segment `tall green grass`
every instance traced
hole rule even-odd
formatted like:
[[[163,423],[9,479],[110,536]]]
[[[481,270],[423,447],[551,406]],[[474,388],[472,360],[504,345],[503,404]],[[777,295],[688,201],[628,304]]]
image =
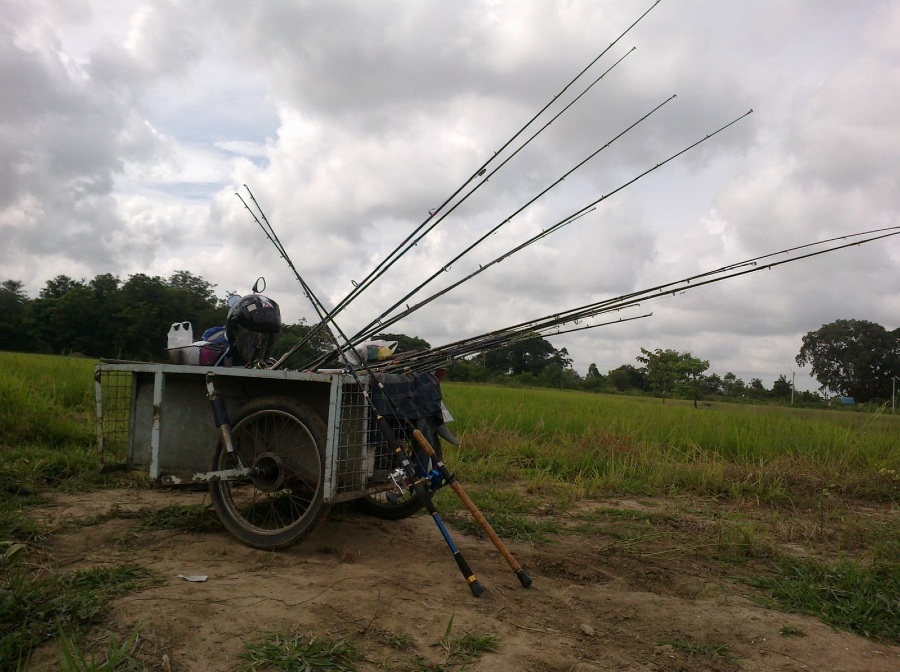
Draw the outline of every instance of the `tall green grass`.
[[[892,502],[900,492],[900,417],[883,412],[871,414],[706,402],[696,408],[689,402],[592,394],[572,391],[526,390],[459,384],[444,384],[444,399],[456,419],[453,430],[466,438],[461,449],[451,450],[454,460],[465,465],[467,478],[491,481],[525,478],[534,484],[564,483],[581,487],[587,493],[609,489],[640,493],[685,491],[777,501],[816,493],[825,488],[837,488],[850,495]]]
[[[825,623],[854,632],[864,636],[891,642],[900,642],[900,573],[896,563],[876,563],[867,565],[845,559],[829,566],[806,558],[806,560],[783,560],[775,564],[774,572],[766,576],[749,578],[746,583],[767,590],[770,596],[763,603],[779,608],[815,615]]]
[[[751,460],[789,455],[802,455],[823,459],[846,458],[848,453],[870,464],[900,460],[900,415],[851,413],[823,410],[708,402],[695,409],[691,402],[638,397],[599,395],[574,391],[528,390],[446,383],[443,388],[445,398],[460,427],[472,430],[488,425],[495,430],[509,430],[526,435],[536,435],[546,439],[564,434],[579,435],[601,432],[628,437],[642,443],[663,444],[682,449],[698,446],[728,459]]]
[[[154,578],[144,569],[136,566],[79,570],[62,574],[50,574],[23,569],[0,573],[0,670],[16,670],[33,648],[54,636],[60,628],[70,632],[78,632],[101,620],[108,611],[115,597],[151,584]]]
[[[31,503],[34,498],[31,494],[49,486],[56,487],[68,482],[84,482],[96,478],[98,462],[95,446],[93,375],[94,360],[0,352],[0,540],[30,541],[40,537],[41,531],[22,514],[22,507]]]
[[[0,352],[0,448],[8,448],[20,444],[54,446],[88,445],[93,442],[95,435],[92,419],[94,411],[93,369],[96,362],[89,359]]]
[[[564,488],[571,498],[610,490],[641,494],[682,492],[779,502],[828,490],[879,501],[896,501],[900,487],[900,415],[730,404],[702,403],[698,409],[688,402],[551,390],[525,389],[446,383],[443,395],[457,420],[452,429],[466,439],[461,449],[447,448],[453,463],[466,471],[467,478],[489,482],[518,481],[533,489]],[[0,486],[60,484],[90,473],[96,465],[92,359],[0,353]]]

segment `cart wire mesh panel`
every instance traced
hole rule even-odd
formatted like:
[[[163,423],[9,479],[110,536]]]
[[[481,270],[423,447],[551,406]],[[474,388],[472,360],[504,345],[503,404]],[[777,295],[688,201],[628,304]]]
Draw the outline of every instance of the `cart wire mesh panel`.
[[[95,369],[95,390],[99,460],[102,467],[121,464],[126,461],[129,442],[133,388],[133,376],[131,371],[111,370]]]
[[[373,430],[377,433],[366,399],[356,382],[349,380],[341,385],[339,411],[339,435],[335,468],[336,478],[332,498],[336,500],[346,499],[350,495],[357,495],[372,488],[378,460],[371,443]],[[375,479],[383,482],[387,476],[386,472],[383,478]]]

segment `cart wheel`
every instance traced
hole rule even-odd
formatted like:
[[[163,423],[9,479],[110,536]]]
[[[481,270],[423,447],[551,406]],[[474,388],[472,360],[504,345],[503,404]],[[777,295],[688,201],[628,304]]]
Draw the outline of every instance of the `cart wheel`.
[[[313,531],[327,516],[328,507],[323,503],[325,424],[321,417],[302,403],[284,397],[271,397],[256,400],[241,408],[233,422],[232,435],[233,445],[244,466],[257,469],[254,476],[239,480],[210,482],[210,495],[217,514],[226,529],[242,542],[256,548],[270,550],[284,548],[295,543]],[[228,453],[219,440],[214,453],[213,470],[231,469],[237,466],[234,455]]]
[[[395,501],[391,501],[396,493],[384,492],[366,496],[355,500],[359,510],[369,515],[388,520],[397,520],[409,517],[417,513],[423,508],[424,504],[415,492],[407,491]],[[391,499],[387,495],[391,493]]]

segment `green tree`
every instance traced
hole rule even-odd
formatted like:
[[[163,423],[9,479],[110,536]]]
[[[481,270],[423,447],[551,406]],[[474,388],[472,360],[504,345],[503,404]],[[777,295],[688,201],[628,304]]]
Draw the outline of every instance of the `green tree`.
[[[643,391],[648,391],[648,383],[646,375],[644,371],[633,366],[626,364],[609,371],[607,375],[607,379],[610,385],[618,391],[623,392],[632,390]]]
[[[781,374],[778,379],[774,381],[771,393],[773,398],[781,400],[786,400],[791,398],[792,394],[792,386],[791,382],[787,380],[785,375]]]
[[[23,289],[23,283],[15,280],[5,280],[0,287],[0,329],[0,350],[19,351],[27,351],[31,349],[32,345],[25,322],[28,302],[28,298]]]
[[[465,359],[456,361],[447,367],[447,379],[457,382],[487,382],[489,375],[487,369],[474,359]]]
[[[47,281],[38,298],[29,304],[24,320],[33,339],[34,349],[38,351],[57,354],[75,351],[85,354],[94,354],[89,352],[84,352],[84,329],[89,327],[90,321],[87,316],[94,312],[87,304],[90,297],[90,291],[84,281],[77,281],[65,275],[59,275]]]
[[[761,399],[766,397],[768,392],[760,378],[752,378],[747,390],[748,395],[752,398],[757,399]]]
[[[607,377],[601,374],[595,363],[591,363],[589,366],[588,371],[584,379],[583,379],[581,387],[586,391],[596,392],[602,390],[607,384]]]
[[[66,294],[70,290],[80,286],[84,287],[84,281],[77,281],[66,275],[59,275],[54,278],[46,282],[45,288],[40,291],[39,298],[60,298]]]
[[[224,325],[227,312],[227,307],[224,300],[218,299],[215,294],[216,286],[187,271],[176,271],[166,283],[172,295],[172,299],[178,306],[178,314],[186,316],[180,321],[190,321],[194,329],[195,338],[199,339],[204,331],[211,327]],[[173,322],[180,320],[173,318]]]
[[[565,367],[559,364],[554,362],[545,367],[537,377],[537,384],[542,387],[546,387],[560,389],[570,389],[580,387],[581,379],[576,371],[569,367]]]
[[[689,352],[682,353],[671,349],[657,349],[652,352],[641,347],[641,355],[635,359],[641,363],[652,392],[660,394],[664,404],[668,395],[673,393],[693,398],[696,407],[703,374],[709,367],[709,362],[695,357]]]
[[[107,357],[161,361],[167,360],[166,335],[173,322],[191,321],[197,339],[207,327],[224,324],[226,312],[224,303],[216,298],[213,291],[214,286],[186,271],[177,271],[169,281],[137,273],[124,282],[110,274],[102,274],[87,282],[60,275],[48,281],[36,300],[28,300],[19,281],[7,281],[0,285],[0,307],[5,318],[0,328],[0,348],[52,353],[79,352],[92,357]]]
[[[314,328],[306,324],[302,318],[299,322],[288,325],[283,325],[281,333],[277,337],[273,351],[273,355],[276,359],[280,357],[304,339],[307,340],[291,357],[286,365],[290,368],[291,364],[300,366],[332,351],[333,345],[326,333],[321,330],[316,331],[309,337]]]
[[[732,372],[727,372],[722,379],[722,390],[724,395],[728,397],[740,397],[744,395],[746,390],[746,385],[743,380],[739,378]]]
[[[509,345],[493,350],[484,355],[484,365],[493,374],[518,376],[527,373],[538,377],[548,366],[555,365],[565,370],[571,368],[571,360],[565,347],[557,351],[550,342],[539,336],[534,336],[517,340]]]
[[[168,286],[178,289],[183,289],[191,296],[193,301],[216,307],[222,303],[215,295],[215,285],[208,282],[202,278],[191,273],[185,270],[178,270],[168,279]]]
[[[140,273],[131,275],[123,284],[121,291],[123,299],[116,320],[125,344],[121,357],[144,361],[163,361],[168,358],[166,350],[167,340],[166,336],[172,323],[191,321],[196,333],[200,328],[182,308],[181,303],[161,277]]]
[[[705,395],[714,396],[718,396],[723,394],[723,382],[721,377],[716,372],[703,377],[701,383],[701,393]]]
[[[0,285],[0,291],[7,293],[22,303],[26,302],[28,299],[27,294],[23,291],[24,283],[17,280],[4,280]]]
[[[800,366],[810,365],[813,375],[820,384],[822,390],[845,396],[850,396],[861,402],[891,398],[891,379],[900,372],[900,330],[890,331],[875,323],[863,320],[837,320],[805,335],[796,361]]]
[[[710,365],[709,361],[700,359],[695,357],[689,352],[681,353],[680,361],[676,364],[676,369],[679,375],[679,379],[676,384],[676,392],[680,396],[693,398],[694,407],[698,408],[698,402],[705,379],[704,373],[708,369]]]
[[[679,366],[681,354],[674,350],[669,349],[663,350],[659,348],[652,352],[641,347],[641,355],[635,359],[643,365],[643,370],[649,385],[650,391],[660,394],[664,403],[681,377]]]

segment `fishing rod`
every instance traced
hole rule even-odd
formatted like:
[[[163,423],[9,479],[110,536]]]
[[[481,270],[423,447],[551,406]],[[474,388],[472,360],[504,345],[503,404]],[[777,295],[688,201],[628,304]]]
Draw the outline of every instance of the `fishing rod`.
[[[570,320],[596,316],[602,312],[614,311],[638,305],[642,302],[671,294],[682,293],[691,286],[701,286],[708,283],[698,283],[697,280],[716,275],[721,275],[723,280],[736,275],[735,271],[742,268],[761,266],[766,269],[779,264],[766,264],[765,260],[813,247],[821,246],[838,241],[879,234],[889,231],[896,231],[898,227],[885,227],[851,234],[847,234],[787,248],[779,251],[765,254],[681,279],[576,308],[561,314],[554,314],[552,318]],[[875,236],[869,239],[851,242],[844,246],[830,248],[816,254],[820,254],[876,240],[883,236]],[[536,328],[533,326],[548,318],[538,318],[506,329]]]
[[[647,298],[634,297],[604,308],[603,312],[610,310],[617,310],[630,305],[634,305],[638,302],[642,303],[667,296],[686,293],[688,290],[706,286],[720,281],[739,277],[766,270],[770,270],[783,265],[815,257],[894,236],[900,235],[900,226],[881,229],[838,237],[821,242],[832,242],[858,236],[867,235],[871,237],[820,250],[806,253],[792,258],[764,263],[748,262],[733,265],[728,273],[721,276],[707,279],[697,282],[693,279],[683,280],[681,286],[670,288],[664,285],[658,288],[643,291]],[[766,258],[813,246],[818,243],[813,243],[767,255],[762,258]],[[706,277],[712,273],[702,274]],[[892,231],[887,234],[883,231]],[[875,233],[879,235],[870,235]]]
[[[479,265],[479,269],[471,273],[457,282],[452,284],[423,301],[390,319],[387,324],[392,324],[439,297],[445,294],[516,253],[559,230],[573,221],[590,209],[649,174],[660,168],[674,159],[713,137],[752,113],[752,109],[747,112],[702,138],[624,183],[610,192],[593,201],[555,224],[484,265]],[[370,334],[360,334],[358,338],[367,338]]]
[[[691,290],[725,280],[775,268],[787,264],[898,235],[900,231],[899,226],[881,228],[832,238],[786,249],[722,267],[718,269],[691,276],[683,279],[568,310],[545,317],[520,323],[506,329],[515,330],[541,328],[542,324],[563,320],[570,321],[592,317],[608,312],[644,304],[649,301],[684,293]],[[776,261],[760,261],[792,253],[804,249],[836,242],[843,240],[849,242]]]
[[[374,415],[378,429],[407,478],[436,523],[473,595],[478,598],[483,593],[483,589],[459,550],[455,545],[437,511],[425,485],[427,477],[423,478],[418,475],[387,420],[381,413],[369,393],[368,387],[362,382],[354,365],[341,348],[332,329],[326,329],[343,360],[344,364]],[[249,188],[244,185],[262,217],[262,222],[238,193],[238,197],[289,266],[320,319],[324,321],[327,311],[296,269]],[[376,383],[394,412],[399,411],[395,417],[403,417],[382,384],[362,360],[360,363],[372,381]],[[331,324],[343,338],[347,338],[332,319]]]
[[[662,0],[656,0],[653,5],[642,14],[573,78],[543,107],[495,152],[449,197],[439,206],[429,212],[429,216],[399,245],[362,281],[356,284],[353,291],[343,300],[338,303],[335,310],[345,306],[349,297],[354,297],[360,293],[360,289],[368,286],[376,273],[386,264],[391,263],[404,254],[412,247],[408,242],[437,214],[468,186],[473,181],[484,174],[485,169],[543,114],[578,80],[591,68],[617,43],[641,21]]]
[[[359,331],[363,333],[377,325],[394,310],[423,289],[443,273],[448,271],[457,262],[506,225],[527,208],[562,182],[589,161],[648,118],[654,113],[673,100],[676,96],[672,95],[591,153],[581,161],[564,173],[495,226],[490,229],[474,242],[459,253],[452,259],[444,264],[428,278],[410,291],[375,319]]]
[[[360,378],[354,364],[340,346],[332,329],[326,329],[334,344],[339,350],[345,366],[374,415],[377,427],[406,475],[407,480],[431,515],[450,550],[473,595],[477,597],[483,593],[483,589],[450,536],[434,504],[427,486],[430,482],[427,475],[423,476],[418,475],[388,421],[380,412],[367,387]],[[241,198],[250,213],[291,269],[320,319],[323,323],[326,319],[346,343],[347,337],[335,320],[327,317],[328,312],[296,269],[261,208],[249,188],[244,185],[251,199],[262,217],[262,222]],[[383,397],[390,407],[394,417],[402,419],[412,429],[411,436],[429,456],[435,452],[431,444],[400,407],[395,402],[385,387],[368,365],[365,358],[361,356],[359,363],[370,380],[375,383]],[[513,558],[471,500],[463,501],[508,563]],[[517,563],[514,569],[523,587],[529,587],[533,580]],[[458,484],[452,488],[463,498],[461,488]]]
[[[507,330],[495,336],[485,335],[462,340],[442,346],[412,353],[405,358],[403,355],[376,363],[379,369],[389,372],[395,371],[412,371],[427,370],[439,362],[449,363],[464,358],[473,358],[491,351],[518,343],[539,338],[548,338],[572,332],[597,328],[650,317],[652,313],[583,326],[577,326],[567,329],[559,329],[562,323],[541,331],[526,330],[512,331]],[[558,329],[551,333],[550,328]]]
[[[406,352],[381,361],[369,364],[376,370],[391,371],[397,370],[408,371],[427,370],[430,364],[480,354],[524,340],[540,337],[550,337],[581,330],[591,329],[653,316],[649,313],[635,317],[621,318],[607,322],[583,326],[578,326],[563,330],[561,326],[570,322],[579,323],[591,315],[577,316],[573,318],[568,317],[553,319],[542,318],[524,323],[520,326],[508,327],[440,346],[418,351]],[[601,312],[615,312],[615,308]],[[538,320],[544,320],[537,326]]]
[[[428,217],[416,228],[360,282],[351,281],[354,287],[348,295],[338,302],[329,314],[331,316],[339,313],[412,248],[416,246],[421,239],[476,191],[493,175],[532,141],[585,94],[629,54],[634,51],[634,47],[591,83],[573,100],[545,124],[461,199],[434,221],[425,232],[417,236],[436,216],[477,178],[484,176],[488,166],[501,154],[559,98],[647,15],[661,0],[656,1],[571,80],[539,111],[483,163],[476,170],[470,177],[439,206],[429,211]],[[275,364],[277,369],[322,327],[321,323]]]
[[[426,370],[434,363],[444,362],[474,356],[516,343],[542,337],[550,337],[572,332],[602,327],[652,316],[652,313],[583,326],[577,326],[565,330],[559,328],[565,323],[574,322],[578,325],[583,320],[558,320],[538,330],[509,328],[502,329],[424,350],[402,353],[389,359],[371,363],[373,369],[381,371],[411,371]]]
[[[594,200],[563,219],[489,262],[482,265],[476,270],[419,302],[388,318],[384,316],[372,322],[350,339],[351,347],[369,338],[377,331],[381,331],[401,320],[480,274],[495,265],[542,239],[559,230],[605,200],[680,156],[717,135],[746,117],[754,111],[752,109],[637,175],[611,191]],[[333,351],[309,361],[303,368],[315,368],[336,355]]]
[[[406,249],[383,267],[378,266],[361,284],[353,281],[354,289],[349,295],[339,302],[330,315],[336,315],[343,310],[369,286],[386,272],[407,252],[414,247],[429,233],[448,216],[451,214],[492,177],[560,116],[573,105],[607,74],[627,57],[635,48],[624,55],[592,82],[577,96],[547,122],[497,166],[485,175],[483,179],[459,200],[455,203],[415,238],[415,230],[404,242]],[[510,219],[520,212],[563,180],[566,176],[609,145],[624,133],[623,132],[566,174],[555,183],[546,189],[507,219],[504,223],[508,223]],[[277,363],[275,368],[292,355],[315,336],[322,323],[309,332],[288,352]],[[420,229],[432,219],[432,213],[429,217],[416,231]],[[391,308],[388,312],[404,301],[403,299]],[[456,261],[455,260],[445,264],[445,268]],[[632,127],[644,119],[650,114],[635,123]],[[442,272],[438,271],[433,278]],[[414,293],[421,290],[420,286]],[[484,175],[484,169],[480,173]],[[499,154],[499,150],[495,155]]]
[[[451,213],[479,188],[489,181],[490,178],[504,166],[542,132],[573,105],[607,74],[627,57],[636,48],[632,47],[632,50],[628,52],[624,55],[597,78],[576,97],[532,135],[525,143],[518,148],[508,157],[489,173],[484,178],[480,183],[476,186],[461,200],[455,204],[436,221],[410,243],[409,248],[413,247],[419,243],[432,229]],[[557,184],[562,181],[562,178],[526,204],[522,209],[544,194]],[[601,150],[597,151],[576,167],[579,167]],[[618,136],[601,148],[605,150]],[[639,123],[643,118],[634,124]],[[521,210],[514,213],[518,214]]]
[[[787,248],[748,259],[674,281],[523,322],[420,353],[424,362],[427,356],[433,354],[436,361],[450,361],[463,357],[481,354],[510,344],[520,334],[534,333],[543,336],[549,336],[547,329],[595,317],[599,315],[642,305],[649,301],[685,293],[689,290],[810,258],[891,237],[900,234],[900,227],[885,227],[843,235]],[[846,241],[842,244],[775,261],[768,260],[825,245],[829,245],[839,241]],[[403,368],[405,360],[399,359],[395,362],[398,368]],[[569,330],[560,330],[556,335],[581,329],[577,327]],[[643,315],[635,318],[624,318],[619,321],[642,318],[650,315]],[[390,359],[384,366],[390,371]]]
[[[900,227],[886,227],[840,236],[789,248],[750,259],[676,281],[585,306],[568,311],[565,316],[573,318],[602,313],[644,303],[671,295],[682,294],[691,289],[702,287],[721,281],[765,270],[770,270],[779,266],[880,240],[900,234]],[[839,241],[850,241],[844,243],[778,261],[766,261],[775,257],[788,255],[797,251],[833,243]]]

